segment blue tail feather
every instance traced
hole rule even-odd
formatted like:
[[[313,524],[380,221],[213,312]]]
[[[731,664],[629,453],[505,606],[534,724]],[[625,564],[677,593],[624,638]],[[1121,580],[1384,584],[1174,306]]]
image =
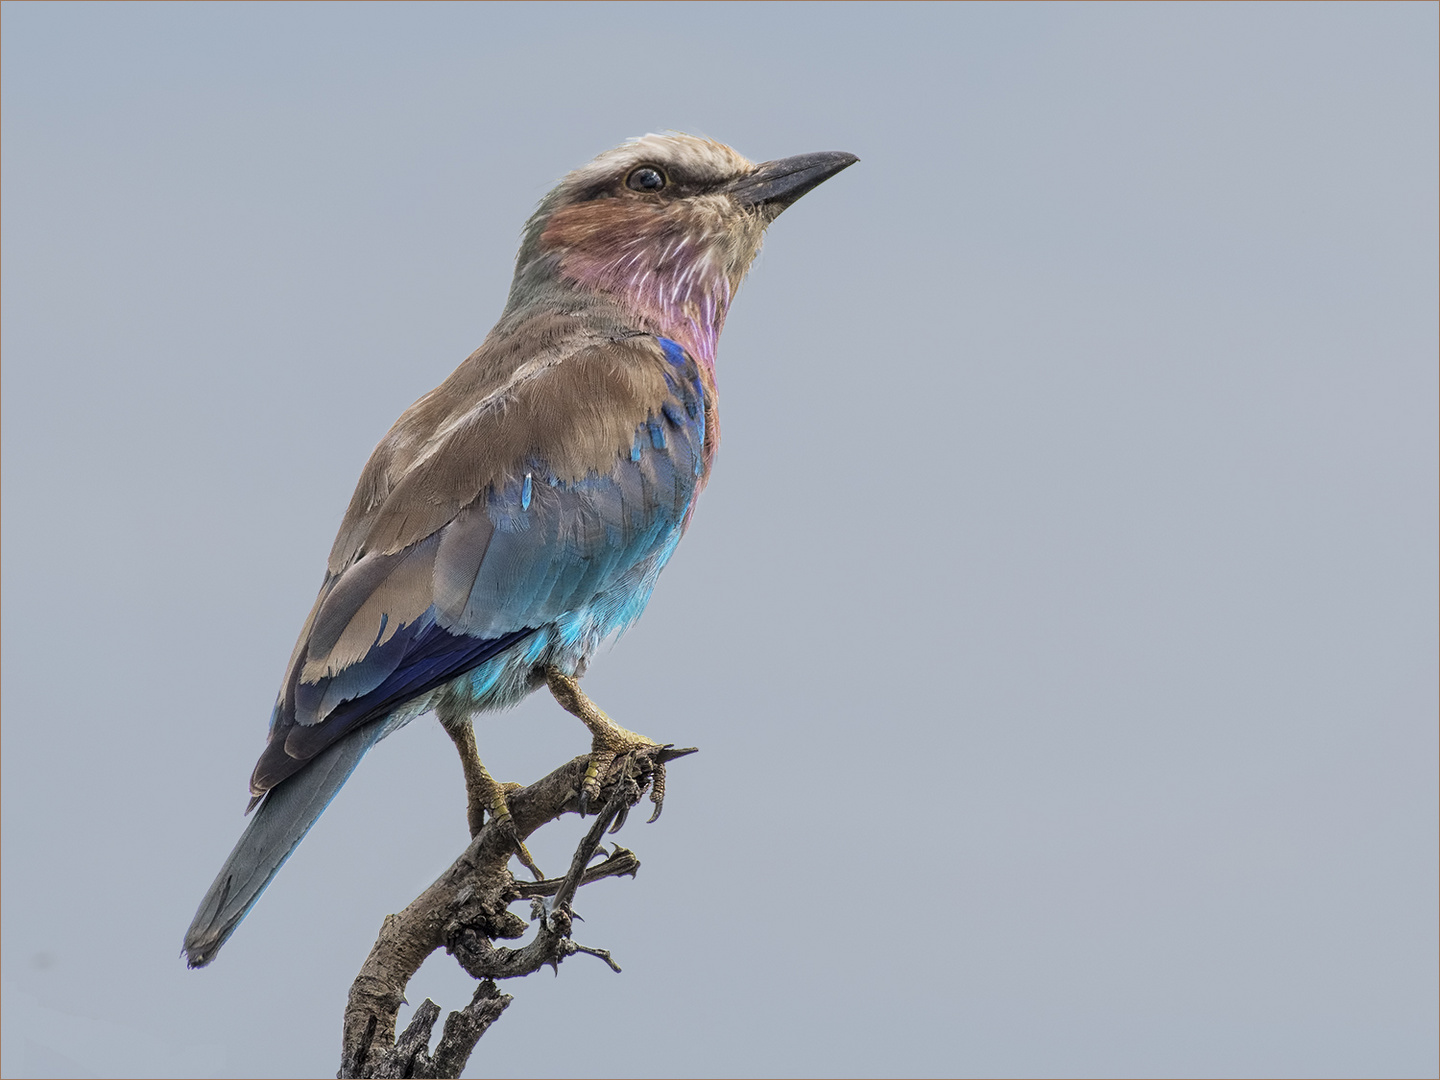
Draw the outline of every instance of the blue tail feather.
[[[189,968],[202,967],[210,962],[359,763],[383,732],[383,723],[375,722],[353,731],[324,750],[306,768],[273,788],[261,803],[204,898],[185,937],[184,950]]]

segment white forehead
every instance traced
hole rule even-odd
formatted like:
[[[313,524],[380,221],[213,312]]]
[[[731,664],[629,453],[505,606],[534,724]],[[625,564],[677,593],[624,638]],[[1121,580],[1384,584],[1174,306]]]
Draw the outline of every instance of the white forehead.
[[[753,170],[753,164],[728,146],[711,140],[677,133],[663,135],[649,134],[633,139],[618,147],[600,154],[594,160],[571,173],[566,179],[567,185],[587,185],[618,175],[640,164],[656,164],[680,171],[698,180],[720,180],[745,174]]]

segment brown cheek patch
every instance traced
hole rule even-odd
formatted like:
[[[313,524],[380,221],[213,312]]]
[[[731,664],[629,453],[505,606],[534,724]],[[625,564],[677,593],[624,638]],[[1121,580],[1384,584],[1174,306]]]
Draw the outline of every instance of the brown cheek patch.
[[[561,272],[571,279],[601,286],[613,285],[616,280],[633,276],[644,270],[658,270],[662,268],[630,261],[631,255],[643,260],[665,250],[688,231],[691,225],[684,207],[679,205],[662,205],[621,198],[592,201],[563,208],[554,214],[540,238],[540,248],[559,253]]]
[[[540,237],[541,248],[548,249],[593,251],[598,247],[608,248],[613,254],[613,245],[638,237],[646,237],[663,228],[665,217],[664,208],[656,204],[621,198],[612,198],[589,201],[565,207],[554,213]]]

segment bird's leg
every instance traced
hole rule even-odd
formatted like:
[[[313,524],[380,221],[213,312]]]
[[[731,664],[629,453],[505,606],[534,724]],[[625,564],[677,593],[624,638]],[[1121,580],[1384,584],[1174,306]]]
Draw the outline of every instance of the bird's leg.
[[[617,756],[637,750],[662,746],[650,739],[621,727],[605,714],[581,689],[577,680],[552,666],[544,669],[548,686],[555,700],[567,711],[582,721],[592,733],[593,739],[590,760],[581,786],[580,799],[582,812],[592,803],[598,801],[601,784]],[[663,804],[665,789],[664,762],[655,761],[650,797],[655,807],[650,820],[658,818]]]
[[[467,821],[472,839],[480,833],[487,809],[497,820],[509,816],[504,789],[489,773],[479,756],[472,723],[468,717],[447,719],[441,724],[454,743],[460,758],[467,792]]]
[[[489,811],[497,827],[514,832],[506,795],[524,786],[516,783],[502,784],[493,778],[481,761],[471,719],[468,715],[452,715],[447,709],[438,712],[443,727],[454,743],[460,756],[467,792],[467,821],[472,839],[478,835],[484,823],[485,811]],[[518,835],[513,837],[516,854],[523,865],[540,881],[543,875]]]

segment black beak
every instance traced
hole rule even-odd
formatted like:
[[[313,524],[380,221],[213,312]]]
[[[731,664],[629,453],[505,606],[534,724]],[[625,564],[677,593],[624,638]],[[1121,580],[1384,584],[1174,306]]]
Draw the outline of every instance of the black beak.
[[[732,183],[730,193],[744,205],[763,208],[773,217],[818,185],[859,160],[857,156],[846,152],[819,152],[778,159],[760,164],[754,172]]]

